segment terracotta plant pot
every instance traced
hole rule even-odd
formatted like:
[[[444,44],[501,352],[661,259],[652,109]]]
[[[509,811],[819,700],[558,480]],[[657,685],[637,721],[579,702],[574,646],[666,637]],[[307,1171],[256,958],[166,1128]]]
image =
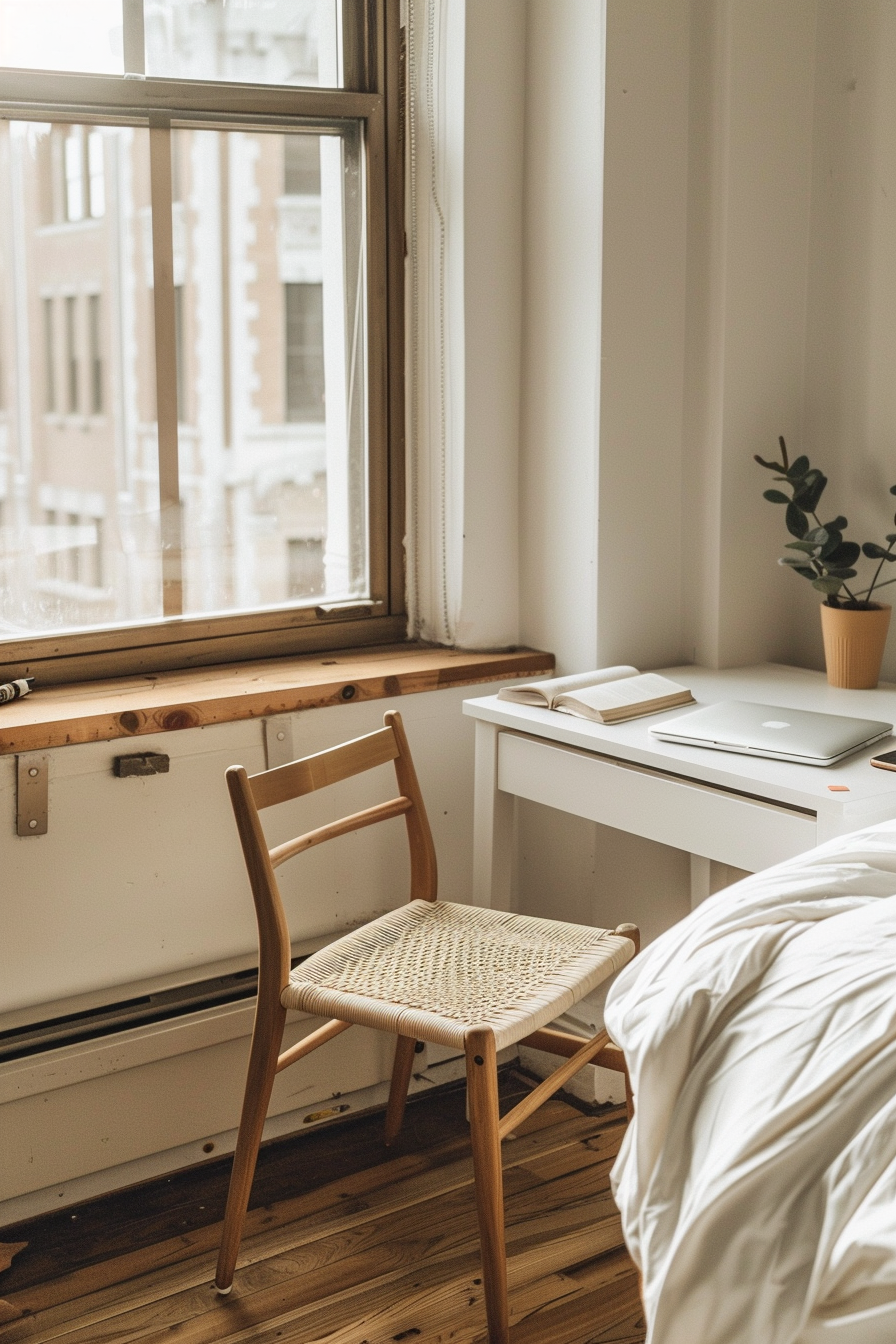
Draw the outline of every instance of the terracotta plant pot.
[[[821,619],[828,683],[833,686],[852,689],[869,689],[877,686],[891,615],[891,606],[882,604],[867,610],[853,610],[821,604]]]

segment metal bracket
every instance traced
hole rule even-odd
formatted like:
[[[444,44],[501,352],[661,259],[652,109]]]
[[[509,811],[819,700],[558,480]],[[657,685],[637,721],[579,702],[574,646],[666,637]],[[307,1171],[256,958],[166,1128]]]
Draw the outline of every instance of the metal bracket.
[[[48,830],[48,789],[50,757],[48,753],[32,752],[17,755],[17,805],[16,834],[21,837],[44,835]]]
[[[266,755],[266,768],[270,769],[290,763],[295,759],[293,740],[293,729],[292,714],[283,714],[264,719],[264,728]]]

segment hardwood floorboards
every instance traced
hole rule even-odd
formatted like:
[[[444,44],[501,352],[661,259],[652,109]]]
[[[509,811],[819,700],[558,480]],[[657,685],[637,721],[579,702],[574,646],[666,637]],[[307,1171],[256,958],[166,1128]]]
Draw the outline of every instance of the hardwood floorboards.
[[[217,1298],[211,1284],[230,1161],[222,1160],[0,1232],[0,1241],[29,1243],[0,1277],[0,1294],[19,1317],[0,1327],[1,1344],[379,1344],[486,1344],[476,1221],[463,1090],[458,1087],[409,1104],[404,1132],[393,1150],[383,1148],[381,1115],[357,1117],[264,1148],[233,1291],[229,1298]],[[608,1174],[626,1126],[621,1107],[591,1116],[557,1098],[547,1103],[503,1145],[508,1256],[513,1344],[643,1344],[644,1332],[636,1272],[623,1246],[619,1218],[608,1189]],[[508,1107],[521,1086],[504,1075],[501,1089]]]

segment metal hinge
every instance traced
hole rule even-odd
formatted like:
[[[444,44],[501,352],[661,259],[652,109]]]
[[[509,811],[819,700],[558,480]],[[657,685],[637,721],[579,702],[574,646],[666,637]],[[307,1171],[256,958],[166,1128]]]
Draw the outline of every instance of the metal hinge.
[[[43,835],[48,832],[48,805],[49,753],[33,752],[17,754],[17,801],[16,834],[21,837]]]

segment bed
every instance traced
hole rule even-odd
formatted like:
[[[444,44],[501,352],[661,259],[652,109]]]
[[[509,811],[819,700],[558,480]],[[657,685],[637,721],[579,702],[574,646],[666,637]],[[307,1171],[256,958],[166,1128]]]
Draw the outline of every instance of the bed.
[[[734,885],[705,903],[643,951],[617,978],[606,1005],[606,1028],[626,1052],[637,1110],[611,1178],[629,1248],[642,1273],[649,1344],[893,1344],[896,1339],[896,820],[840,838]]]

